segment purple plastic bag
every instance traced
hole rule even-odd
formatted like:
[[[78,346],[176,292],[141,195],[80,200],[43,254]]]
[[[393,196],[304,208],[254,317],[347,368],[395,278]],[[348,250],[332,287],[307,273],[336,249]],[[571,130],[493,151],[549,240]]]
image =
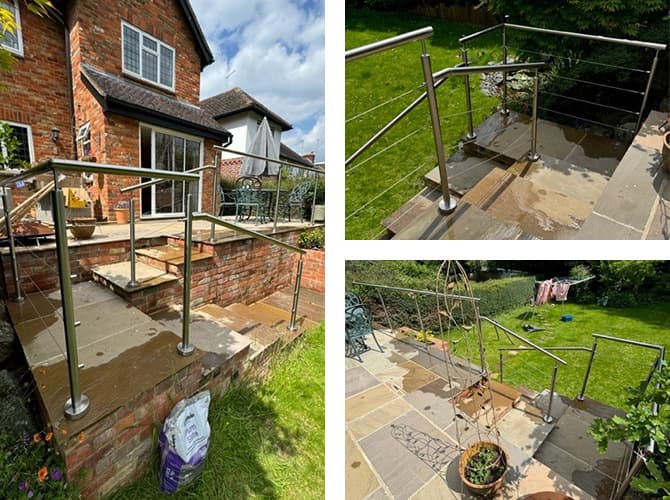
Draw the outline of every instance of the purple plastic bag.
[[[161,455],[160,480],[160,487],[163,492],[173,493],[194,481],[200,474],[203,468],[209,444],[210,428],[207,420],[209,403],[211,398],[210,393],[206,390],[190,398],[180,401],[172,410],[165,421],[159,437],[159,443]]]

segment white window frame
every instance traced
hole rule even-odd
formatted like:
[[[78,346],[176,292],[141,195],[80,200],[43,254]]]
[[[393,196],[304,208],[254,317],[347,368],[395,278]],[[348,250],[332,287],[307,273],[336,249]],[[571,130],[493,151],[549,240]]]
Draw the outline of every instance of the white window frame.
[[[16,36],[18,43],[18,48],[6,45],[0,41],[0,46],[9,52],[22,57],[24,56],[24,51],[22,37],[22,31],[20,14],[20,10],[18,0],[0,0],[0,6],[9,6],[13,5],[15,10],[15,22],[17,27],[14,36]]]
[[[156,132],[200,143],[200,160],[199,164],[196,168],[204,166],[205,138],[184,133],[143,122],[140,122],[138,128],[138,136],[139,154],[138,159],[141,155],[141,128],[144,127],[151,129],[151,169],[156,169]],[[140,209],[140,219],[145,220],[167,218],[173,218],[179,216],[185,216],[184,212],[171,213],[165,214],[160,213],[142,214]],[[203,173],[201,170],[198,182],[198,205],[195,211],[202,212],[203,184]],[[153,199],[155,186],[151,186],[152,194]],[[152,200],[152,211],[154,210]]]
[[[31,126],[27,124],[8,121],[0,120],[0,123],[5,123],[11,126],[15,127],[19,127],[23,128],[27,130],[28,144],[28,149],[30,158],[29,159],[29,163],[31,164],[35,162],[35,155],[34,150],[32,130]],[[0,148],[1,146],[4,150],[4,144],[0,144]]]
[[[80,144],[81,148],[81,152],[83,156],[88,156],[85,150],[85,146],[88,146],[89,150],[88,152],[90,156],[91,148],[90,126],[90,122],[87,122],[80,127],[79,127],[76,138],[76,142]]]
[[[174,92],[175,91],[176,71],[176,50],[171,46],[154,37],[125,21],[121,21],[121,39],[122,71],[123,73],[151,84]],[[139,36],[139,73],[133,72],[125,67],[125,56],[124,29],[126,27],[136,32]],[[143,46],[143,38],[146,38],[156,43],[158,48],[155,52],[157,59],[157,81],[150,80],[142,75],[142,50],[151,50]],[[160,82],[161,70],[161,59],[160,50],[162,46],[168,49],[172,52],[172,86],[166,86]]]

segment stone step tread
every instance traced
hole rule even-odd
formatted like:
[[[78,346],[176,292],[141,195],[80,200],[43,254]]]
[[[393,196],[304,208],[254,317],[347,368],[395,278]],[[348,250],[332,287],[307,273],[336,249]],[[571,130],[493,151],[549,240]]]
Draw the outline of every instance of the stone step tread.
[[[262,301],[249,305],[249,309],[255,314],[264,315],[270,322],[280,326],[288,325],[291,317],[291,311],[273,306]],[[316,322],[309,319],[302,313],[298,310],[296,317],[296,325],[300,328],[308,328],[316,325]]]
[[[213,320],[234,330],[241,335],[249,338],[256,344],[263,346],[271,345],[282,336],[281,331],[270,327],[254,319],[234,313],[230,310],[215,304],[206,304],[194,309],[200,314],[206,315]]]
[[[434,206],[441,198],[441,191],[434,187],[426,187],[381,222],[391,234],[399,234],[409,226],[416,220],[417,214]]]
[[[325,314],[325,310],[323,302],[323,294],[312,298],[306,289],[301,289],[298,304],[298,313],[305,316],[311,320],[317,322],[323,321]],[[261,302],[283,310],[290,310],[293,300],[293,293],[292,289],[282,289],[263,299]],[[320,303],[315,303],[314,299],[320,300]]]
[[[512,387],[500,382],[491,379],[489,381],[489,385],[492,391],[499,394],[504,397],[512,401],[512,405],[515,406],[520,402],[522,394],[518,389]]]
[[[473,189],[461,200],[472,204],[498,220],[513,224],[518,224],[524,233],[543,239],[571,239],[576,236],[582,225],[593,209],[589,204],[558,192],[541,187],[528,180],[501,169],[497,169],[492,171]]]
[[[663,133],[657,126],[667,118],[667,114],[652,110],[634,140],[632,145],[625,154],[593,210],[593,214],[585,223],[578,239],[641,239],[655,211],[659,201],[659,188],[666,176],[662,168],[660,151],[662,151]]]
[[[168,264],[181,266],[184,262],[184,251],[183,247],[172,245],[164,245],[158,246],[136,249],[136,254],[154,259]],[[195,248],[192,248],[191,262],[212,258],[212,254],[203,252]]]
[[[94,281],[104,281],[128,293],[135,293],[142,290],[178,280],[177,276],[141,262],[136,262],[136,281],[139,283],[135,286],[129,286],[130,280],[130,261],[126,261],[118,263],[98,266],[91,268]]]
[[[494,160],[471,155],[460,151],[450,157],[446,163],[449,186],[451,192],[462,196],[481,180],[485,175],[493,169],[503,167],[503,163]],[[424,180],[428,187],[435,187],[439,189],[441,185],[439,167],[436,167],[424,176]]]
[[[474,206],[467,202],[461,200],[453,213],[448,216],[440,214],[437,201],[427,210],[413,214],[412,223],[395,235],[393,239],[406,240],[443,240],[460,239],[471,240],[494,239],[520,239],[526,236],[517,224],[504,222],[494,217],[478,207]]]

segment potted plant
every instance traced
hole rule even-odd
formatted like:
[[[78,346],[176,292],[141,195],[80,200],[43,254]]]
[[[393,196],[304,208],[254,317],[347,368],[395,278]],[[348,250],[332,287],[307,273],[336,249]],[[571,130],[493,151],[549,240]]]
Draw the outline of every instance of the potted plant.
[[[127,224],[129,221],[129,201],[123,200],[118,202],[114,209],[116,222],[119,224]]]
[[[508,459],[506,452],[497,444],[489,441],[479,441],[466,449],[462,455],[459,464],[459,474],[463,482],[472,494],[478,496],[492,496],[502,486],[507,469]]]
[[[72,218],[67,221],[70,223],[69,228],[71,233],[75,239],[81,240],[86,239],[90,239],[95,231],[96,225],[96,221],[95,217],[79,217],[75,218]]]

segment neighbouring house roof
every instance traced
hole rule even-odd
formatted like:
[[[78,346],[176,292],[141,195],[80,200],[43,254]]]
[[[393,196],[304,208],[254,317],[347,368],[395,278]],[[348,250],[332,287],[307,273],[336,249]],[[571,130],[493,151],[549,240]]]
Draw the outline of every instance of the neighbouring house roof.
[[[280,143],[280,159],[284,159],[292,162],[304,165],[308,167],[314,168],[314,164],[299,154],[283,143]]]
[[[83,81],[106,112],[110,112],[136,119],[145,122],[202,137],[224,142],[228,141],[232,136],[229,131],[213,119],[209,113],[197,106],[149,89],[144,86],[114,75],[109,74],[91,66],[84,64],[81,72]]]
[[[281,126],[283,131],[292,129],[292,125],[244,91],[238,87],[232,89],[201,101],[202,108],[209,112],[215,119],[227,117],[245,111],[256,111],[256,112]]]

